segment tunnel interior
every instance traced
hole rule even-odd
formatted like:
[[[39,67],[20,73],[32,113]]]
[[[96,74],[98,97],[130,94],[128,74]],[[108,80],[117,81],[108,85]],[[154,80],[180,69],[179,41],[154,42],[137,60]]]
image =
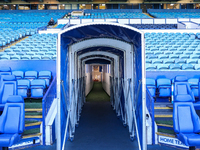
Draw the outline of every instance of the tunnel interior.
[[[142,92],[145,88],[144,69],[144,54],[143,33],[136,29],[114,23],[99,23],[97,24],[92,23],[85,25],[79,25],[75,27],[71,27],[58,35],[58,52],[57,75],[58,88],[57,92],[58,102],[58,123],[60,126],[58,129],[58,133],[60,133],[57,146],[59,149],[64,146],[67,138],[74,138],[76,127],[79,123],[82,109],[82,107],[86,101],[85,97],[89,94],[92,89],[95,78],[101,81],[103,88],[110,97],[110,102],[117,116],[121,117],[123,124],[128,126],[128,130],[127,133],[130,133],[130,137],[132,138],[136,137],[140,147],[145,143],[145,123],[144,119],[145,109],[145,97]],[[134,116],[133,109],[134,105],[138,105],[135,118]],[[95,67],[98,70],[95,75]],[[137,116],[137,120],[134,124],[134,120]]]

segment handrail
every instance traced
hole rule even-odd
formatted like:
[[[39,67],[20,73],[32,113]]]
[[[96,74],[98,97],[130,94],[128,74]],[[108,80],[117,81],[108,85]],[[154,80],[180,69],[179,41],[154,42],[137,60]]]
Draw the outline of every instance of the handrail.
[[[151,95],[147,87],[146,90],[146,105],[152,120],[152,144],[155,144],[155,126],[154,111],[154,99]]]
[[[45,119],[51,106],[54,99],[55,97],[56,99],[56,87],[57,81],[55,76],[54,78],[45,94],[42,100],[42,114],[43,118],[42,120],[43,124],[42,122],[43,127],[42,127],[43,129],[43,133],[42,131],[43,137],[43,145],[45,145]]]

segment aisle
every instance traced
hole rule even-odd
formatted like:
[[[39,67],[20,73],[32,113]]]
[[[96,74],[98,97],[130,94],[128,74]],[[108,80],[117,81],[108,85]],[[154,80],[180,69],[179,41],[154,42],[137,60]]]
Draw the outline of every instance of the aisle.
[[[79,126],[76,130],[75,137],[73,142],[67,142],[65,148],[67,150],[129,150],[138,149],[138,146],[136,141],[132,142],[129,140],[129,136],[128,129],[123,127],[122,123],[116,116],[115,112],[113,111],[109,101],[109,97],[102,88],[101,83],[95,83],[93,89],[87,97],[87,101],[84,106],[83,109],[81,117]]]

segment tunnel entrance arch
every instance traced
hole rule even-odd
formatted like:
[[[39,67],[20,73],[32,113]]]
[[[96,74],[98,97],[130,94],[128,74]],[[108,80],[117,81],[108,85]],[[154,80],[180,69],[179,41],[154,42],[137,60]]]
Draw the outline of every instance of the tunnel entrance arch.
[[[125,122],[129,127],[129,131],[134,137],[134,130],[136,130],[138,143],[142,150],[146,150],[146,126],[145,121],[146,115],[145,78],[145,70],[144,33],[132,27],[115,23],[109,23],[104,22],[100,23],[90,23],[73,26],[62,31],[58,34],[57,50],[58,48],[57,57],[57,93],[58,103],[57,140],[57,149],[64,149],[64,147],[67,137],[71,135],[75,132],[75,127],[72,127],[75,122],[77,114],[70,113],[72,109],[77,108],[76,103],[71,96],[74,91],[74,86],[79,85],[84,86],[84,79],[78,79],[78,68],[81,67],[84,59],[79,59],[85,54],[91,52],[99,53],[98,55],[106,56],[114,55],[118,57],[119,63],[119,68],[122,66],[117,73],[121,73],[122,69],[124,70],[123,76],[119,76],[119,78],[123,78],[123,88],[125,92],[124,101],[126,105],[127,112],[124,117]],[[121,82],[118,78],[117,82],[113,82],[117,79],[113,79],[112,86],[122,86]],[[114,97],[114,100],[118,99],[121,101],[119,97]],[[122,53],[119,56],[118,52]],[[113,67],[115,67],[114,63]]]

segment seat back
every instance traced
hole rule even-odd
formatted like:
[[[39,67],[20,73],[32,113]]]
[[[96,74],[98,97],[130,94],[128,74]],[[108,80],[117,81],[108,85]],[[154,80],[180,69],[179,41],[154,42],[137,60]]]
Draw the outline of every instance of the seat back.
[[[191,101],[186,101],[188,102],[174,102],[173,113],[173,124],[174,132],[178,134],[179,133],[199,133],[200,131],[200,121],[198,116],[195,111],[193,104]]]
[[[7,100],[10,95],[17,95],[17,83],[16,79],[14,75],[8,75],[4,76],[4,77],[1,83],[0,94],[0,99],[2,104],[5,104]]]
[[[23,133],[24,129],[24,124],[25,124],[24,120],[25,117],[24,102],[23,98],[20,96],[14,95],[16,96],[12,96],[8,97],[7,102],[5,105],[4,110],[1,116],[0,117],[0,133],[9,134],[13,134],[17,133],[19,134]]]
[[[0,75],[11,75],[11,68],[9,67],[1,67],[0,70]]]
[[[188,82],[188,78],[186,76],[182,75],[178,76],[176,76],[174,80],[174,101],[185,102],[183,101],[187,102],[185,101],[190,101],[194,102],[195,100],[194,95],[192,91]]]

